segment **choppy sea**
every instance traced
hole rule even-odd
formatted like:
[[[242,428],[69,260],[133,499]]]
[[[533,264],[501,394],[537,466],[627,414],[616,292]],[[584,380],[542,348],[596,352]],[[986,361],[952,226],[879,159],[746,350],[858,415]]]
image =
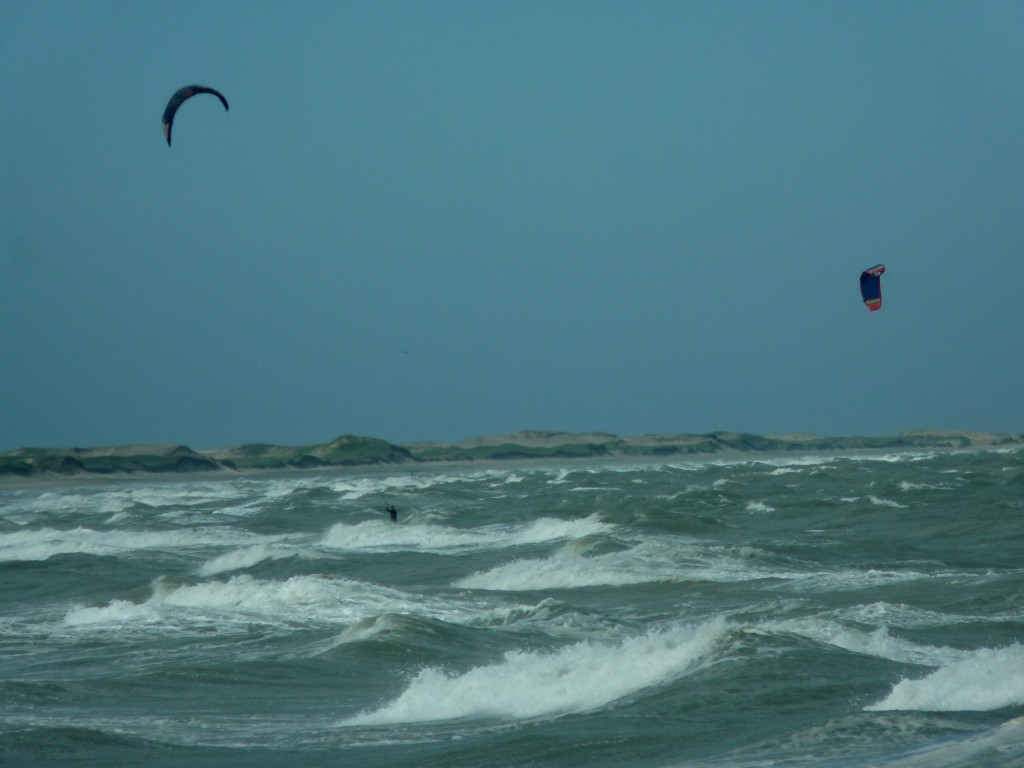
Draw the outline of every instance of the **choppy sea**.
[[[1017,449],[842,455],[749,455],[727,460],[538,464],[192,477],[88,480],[49,487],[0,489],[0,764],[16,766],[625,766],[679,768],[1024,767],[1024,451]],[[397,525],[383,511],[388,503],[399,509]]]

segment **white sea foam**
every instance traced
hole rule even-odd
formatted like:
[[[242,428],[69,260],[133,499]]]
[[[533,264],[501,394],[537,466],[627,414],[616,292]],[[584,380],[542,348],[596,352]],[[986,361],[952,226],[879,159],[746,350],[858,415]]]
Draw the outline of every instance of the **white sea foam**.
[[[808,617],[797,619],[763,622],[756,629],[774,634],[792,634],[855,653],[862,654],[897,662],[933,666],[951,663],[963,658],[963,652],[944,647],[923,645],[891,635],[887,627],[880,627],[872,631],[867,631],[821,617]]]
[[[723,620],[713,620],[695,628],[653,632],[615,644],[603,644],[587,641],[568,646],[553,652],[510,652],[499,662],[460,674],[450,674],[435,668],[423,668],[396,700],[375,711],[363,713],[343,722],[343,726],[372,725],[470,718],[497,718],[526,719],[593,710],[648,689],[663,685],[686,675],[711,660],[715,646],[728,630]]]
[[[358,581],[317,576],[294,576],[284,581],[259,580],[246,575],[238,575],[228,580],[176,586],[159,579],[154,585],[153,595],[142,604],[117,599],[104,606],[71,608],[64,617],[67,626],[92,626],[106,628],[123,624],[236,624],[240,621],[279,625],[285,622],[350,623],[383,613],[417,613],[447,620],[471,621],[477,613],[472,607],[461,608],[450,602],[413,597],[401,591]]]
[[[454,473],[408,473],[389,475],[356,476],[333,479],[325,485],[346,500],[359,499],[367,495],[430,490],[449,485],[478,482],[492,479],[501,482],[506,482],[513,473],[508,470],[491,470],[493,471]]]
[[[140,604],[125,600],[118,599],[110,601],[107,605],[99,607],[88,607],[78,606],[71,609],[65,614],[64,622],[67,626],[78,627],[90,625],[95,626],[104,626],[130,624],[138,624],[159,622],[163,617],[157,605],[151,602]]]
[[[568,520],[541,518],[525,525],[466,529],[430,524],[396,525],[389,522],[376,520],[353,524],[337,523],[328,530],[321,541],[323,546],[341,549],[408,549],[436,552],[474,548],[498,548],[577,538],[609,532],[614,526],[600,521],[596,514],[587,517]]]
[[[571,472],[569,469],[561,468],[556,475],[553,479],[549,480],[549,484],[555,485],[564,483],[569,481],[567,479]]]
[[[164,486],[157,485],[140,487],[125,492],[125,497],[135,503],[143,504],[150,507],[176,507],[201,505],[238,499],[242,494],[236,487],[223,483],[202,484],[198,483],[182,488],[175,484]]]
[[[928,490],[954,490],[953,486],[944,484],[915,483],[904,480],[899,482],[899,487],[901,491]]]
[[[27,497],[6,507],[4,514],[9,517],[12,512],[26,524],[33,521],[52,522],[71,517],[78,521],[95,515],[101,517],[109,524],[147,515],[156,510],[167,518],[194,515],[201,510],[207,514],[223,513],[248,514],[266,504],[265,485],[235,481],[210,483],[155,483],[151,485],[102,485],[88,491],[49,492]]]
[[[1015,718],[997,727],[959,739],[942,739],[931,742],[907,755],[885,761],[884,768],[979,768],[983,766],[1003,768],[1019,768],[1024,765],[1024,718]]]
[[[885,699],[866,708],[873,711],[909,710],[920,711],[990,711],[1012,706],[1024,705],[1024,645],[1015,644],[1002,648],[976,650],[920,679],[907,679],[897,683]]]
[[[321,544],[326,547],[342,549],[407,549],[433,551],[483,546],[492,542],[492,538],[483,533],[473,530],[462,530],[433,524],[395,525],[389,522],[373,520],[355,524],[341,523],[334,524],[324,535]]]
[[[745,548],[736,551],[720,547],[703,547],[676,540],[646,540],[629,549],[591,556],[582,548],[569,544],[547,558],[527,558],[515,560],[485,571],[478,572],[456,581],[455,587],[500,591],[519,591],[553,589],[570,589],[599,586],[623,586],[646,583],[692,581],[729,582],[766,578],[776,574],[748,561],[753,551]]]
[[[262,542],[245,548],[233,550],[211,559],[202,564],[196,571],[197,575],[204,576],[210,576],[234,570],[248,568],[268,560],[277,560],[295,556],[306,558],[315,557],[314,552],[307,550],[299,550],[289,547],[283,548],[266,542]]]
[[[948,626],[977,620],[984,621],[984,617],[931,611],[903,604],[893,604],[880,601],[869,604],[853,606],[837,612],[837,616],[857,623],[911,628]]]
[[[839,569],[807,573],[791,572],[787,573],[781,572],[772,575],[786,580],[785,588],[796,588],[803,591],[839,592],[872,588],[880,586],[935,578],[934,574],[930,575],[914,571],[898,571],[874,569],[861,570],[849,569]]]
[[[333,492],[339,494],[342,499],[349,500],[359,499],[367,495],[381,493],[393,493],[397,491],[417,489],[423,487],[425,478],[419,478],[412,476],[389,476],[385,477],[354,478],[333,481],[328,486]]]
[[[851,461],[892,463],[917,462],[933,458],[937,455],[935,451],[927,450],[909,450],[905,451],[880,454],[853,454],[843,457]]]
[[[901,509],[907,508],[907,505],[891,500],[870,495],[867,497],[871,504],[878,506],[882,506]]]
[[[398,633],[405,629],[405,623],[401,617],[393,614],[386,614],[381,616],[375,616],[361,620],[346,628],[337,639],[336,644],[340,645],[349,643],[364,642],[379,636],[385,636],[389,634]]]
[[[521,622],[540,620],[546,620],[560,613],[565,608],[565,604],[550,598],[545,598],[535,605],[516,605],[502,606],[491,608],[481,614],[478,623],[483,626],[505,626]]]
[[[212,528],[162,531],[98,530],[80,527],[66,530],[47,528],[18,531],[0,534],[0,561],[41,561],[60,554],[81,554],[108,556],[136,550],[177,550],[183,548],[203,546],[213,546],[237,543],[248,536],[235,530]]]
[[[81,518],[95,515],[107,518],[118,516],[137,505],[130,495],[122,492],[112,493],[86,494],[69,491],[67,493],[53,492],[42,493],[37,496],[21,495],[2,505],[3,517],[20,525],[28,525],[45,521],[58,521],[64,518],[72,517],[79,521]]]
[[[598,586],[622,586],[662,580],[674,580],[672,570],[668,569],[659,577],[651,567],[617,554],[594,557],[584,557],[562,551],[548,559],[521,559],[457,580],[453,586],[464,588],[498,591],[520,591],[550,589],[568,589]]]
[[[602,522],[597,514],[593,514],[585,518],[578,518],[567,520],[552,518],[541,518],[522,527],[518,527],[508,532],[510,543],[518,545],[541,543],[549,541],[555,541],[609,533],[615,529],[614,525]]]
[[[938,668],[919,679],[906,679],[896,684],[887,698],[865,708],[870,711],[986,711],[1024,704],[1024,646],[1017,644],[997,649],[966,650],[918,643],[892,635],[885,625],[869,632],[824,618],[808,617],[800,619],[764,622],[754,629],[774,633],[793,634],[849,651],[897,662]]]

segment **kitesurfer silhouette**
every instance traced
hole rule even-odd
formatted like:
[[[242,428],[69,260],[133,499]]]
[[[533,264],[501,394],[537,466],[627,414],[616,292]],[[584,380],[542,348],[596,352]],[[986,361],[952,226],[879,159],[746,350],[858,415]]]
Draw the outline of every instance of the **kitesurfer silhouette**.
[[[386,506],[386,510],[389,514],[390,518],[392,522],[397,523],[397,510],[392,503]]]

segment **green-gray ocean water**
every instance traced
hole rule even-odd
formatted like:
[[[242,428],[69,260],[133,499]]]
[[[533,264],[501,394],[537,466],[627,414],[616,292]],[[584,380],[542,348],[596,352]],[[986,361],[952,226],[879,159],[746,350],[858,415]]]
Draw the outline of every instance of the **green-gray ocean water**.
[[[720,768],[889,766],[935,768],[1024,765],[1024,451],[1011,450],[757,456],[675,463],[577,463],[251,475],[89,481],[39,488],[0,488],[0,764],[34,766],[647,766]],[[389,502],[400,512],[394,525],[383,510]]]

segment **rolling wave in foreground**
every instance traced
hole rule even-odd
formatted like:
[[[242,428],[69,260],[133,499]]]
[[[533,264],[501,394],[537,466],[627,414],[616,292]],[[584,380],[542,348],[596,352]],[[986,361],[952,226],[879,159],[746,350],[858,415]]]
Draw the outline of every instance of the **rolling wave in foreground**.
[[[929,768],[1024,766],[1024,452],[1017,449],[770,457],[671,463],[577,463],[412,471],[395,469],[166,479],[92,480],[34,488],[0,487],[0,702],[0,763],[13,765],[282,766],[656,766],[668,768],[858,767]],[[399,509],[397,525],[383,511],[387,503]]]

